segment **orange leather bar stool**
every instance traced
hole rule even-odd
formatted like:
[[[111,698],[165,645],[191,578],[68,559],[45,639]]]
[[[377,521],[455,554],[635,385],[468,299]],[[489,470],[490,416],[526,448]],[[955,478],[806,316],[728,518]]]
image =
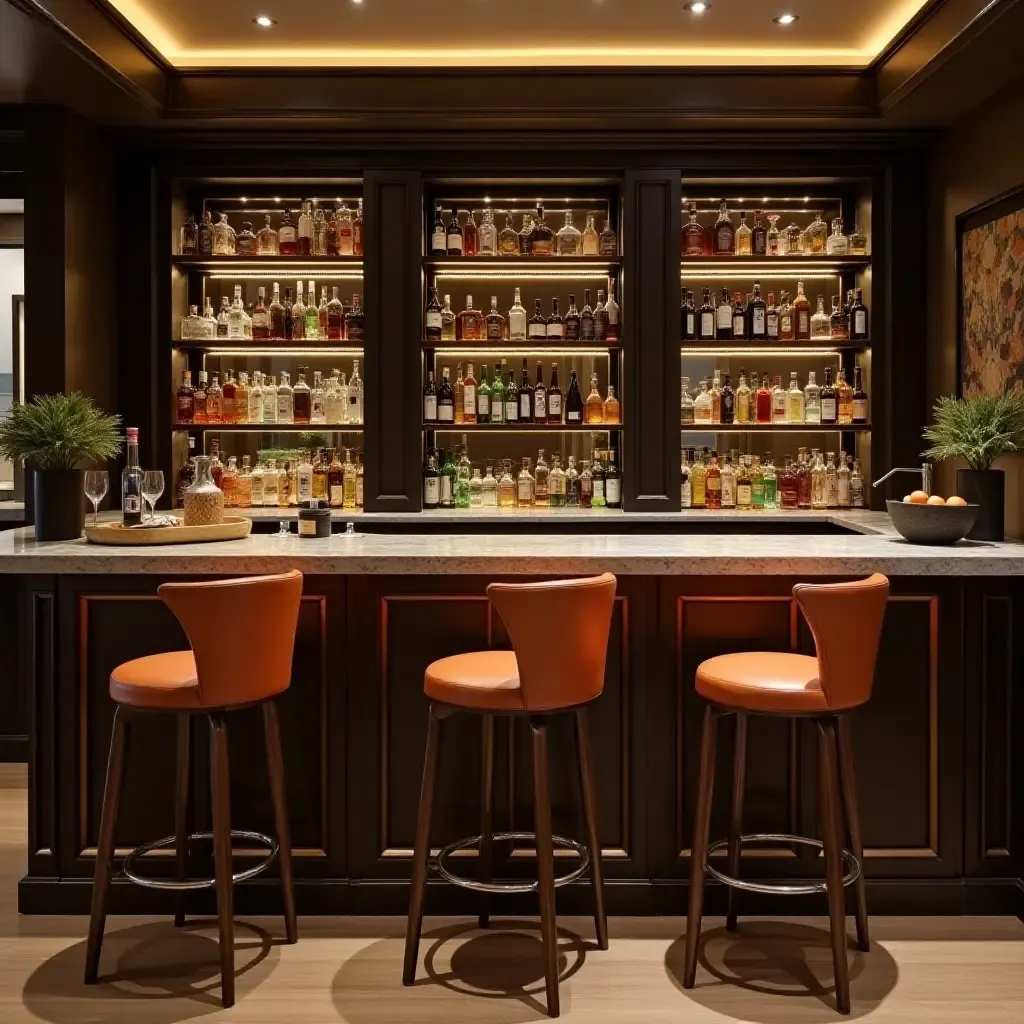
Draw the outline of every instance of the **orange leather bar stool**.
[[[837,1005],[841,1013],[850,1013],[844,886],[855,886],[858,947],[865,952],[870,949],[861,834],[848,712],[868,702],[890,583],[878,573],[865,581],[820,585],[797,584],[792,592],[813,634],[817,657],[786,653],[763,652],[722,655],[702,662],[696,673],[696,691],[708,701],[703,723],[698,794],[692,846],[689,909],[685,948],[684,988],[693,988],[695,980],[706,874],[729,887],[727,929],[737,928],[736,889],[789,895],[827,892]],[[778,834],[741,835],[748,714],[813,719],[819,734],[819,799],[822,840]],[[739,877],[741,845],[763,841],[803,844],[823,850],[826,881],[803,884],[777,884],[745,881]],[[718,718],[729,713],[737,717],[729,838],[708,847]],[[708,855],[728,847],[728,874],[711,867]],[[844,849],[844,818],[852,851]]]
[[[558,968],[554,888],[581,878],[589,866],[594,899],[597,942],[602,950],[608,946],[602,871],[595,815],[594,777],[586,706],[603,692],[608,638],[616,586],[615,576],[606,573],[600,577],[531,584],[491,584],[486,591],[512,639],[513,651],[493,650],[455,655],[432,663],[426,669],[424,691],[430,702],[428,733],[415,843],[403,978],[404,985],[414,984],[427,881],[431,822],[443,719],[456,712],[467,711],[483,715],[483,759],[481,835],[450,844],[437,855],[437,870],[443,880],[483,893],[479,926],[488,926],[489,893],[539,892],[548,1014],[559,1016]],[[492,833],[494,717],[499,714],[528,717],[533,749],[535,833]],[[548,718],[563,711],[574,713],[579,777],[587,832],[587,846],[552,834],[549,791]],[[513,884],[491,882],[492,843],[533,839],[537,853],[538,883]],[[445,863],[453,853],[474,846],[479,846],[478,879],[456,876]],[[559,879],[554,877],[554,844],[574,850],[580,857],[579,867]]]
[[[278,716],[274,699],[290,686],[294,645],[302,586],[302,573],[295,571],[281,575],[196,583],[172,583],[159,586],[158,593],[183,626],[193,649],[138,658],[116,667],[110,678],[110,695],[117,704],[106,778],[95,871],[85,969],[86,984],[97,982],[118,813],[124,778],[126,749],[132,718],[140,713],[167,712],[177,715],[178,731],[175,835],[136,848],[123,861],[124,875],[141,886],[177,891],[176,927],[184,923],[184,893],[189,890],[216,887],[220,942],[222,1005],[232,1006],[235,998],[232,885],[259,874],[278,858],[283,891],[287,940],[297,942],[289,826]],[[229,768],[226,712],[261,703],[277,841],[257,833],[230,830]],[[189,834],[190,724],[195,714],[207,715],[211,732],[212,833]],[[147,878],[137,872],[136,861],[147,852],[175,845],[177,880]],[[215,879],[186,880],[188,843],[195,839],[213,839]],[[234,836],[268,846],[269,855],[248,870],[232,875],[231,841]],[[227,646],[223,639],[241,627],[261,638],[258,645]]]

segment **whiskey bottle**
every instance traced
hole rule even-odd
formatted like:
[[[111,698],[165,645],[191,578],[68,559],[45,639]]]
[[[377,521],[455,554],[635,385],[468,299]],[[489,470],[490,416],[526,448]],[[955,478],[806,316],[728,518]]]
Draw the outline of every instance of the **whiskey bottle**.
[[[740,217],[740,224],[735,233],[735,248],[737,256],[752,256],[752,230],[747,226],[746,219],[746,213],[741,210]]]
[[[497,307],[497,295],[491,295],[491,308],[486,317],[486,339],[490,342],[504,340],[507,326],[505,318],[500,312]]]
[[[826,241],[826,251],[829,256],[845,256],[848,252],[848,241],[847,237],[843,232],[843,222],[841,217],[833,218],[832,225],[832,233],[828,237]]]
[[[789,390],[787,394],[787,422],[791,424],[804,424],[804,405],[805,397],[804,392],[799,388],[796,371],[791,373],[791,381]]]
[[[550,498],[549,481],[550,470],[546,461],[544,449],[539,449],[535,470],[534,505],[548,507]]]
[[[716,340],[733,340],[733,306],[726,288],[722,288],[720,299],[716,311]]]
[[[856,288],[854,301],[850,308],[849,320],[850,326],[850,336],[852,340],[865,341],[869,339],[869,325],[868,310],[863,301],[863,293],[861,288]]]
[[[473,363],[468,363],[465,376],[462,382],[462,417],[461,422],[474,425],[477,421],[476,382]]]
[[[580,491],[580,508],[591,508],[593,499],[594,487],[594,479],[590,461],[584,459],[580,473],[579,483]]]
[[[688,509],[692,507],[692,486],[690,476],[690,465],[688,455],[688,449],[684,447],[681,451],[680,478],[681,488],[680,496],[682,509]]]
[[[852,424],[868,424],[868,397],[863,388],[861,366],[857,364],[854,371],[854,384],[852,398]]]
[[[194,214],[189,213],[181,226],[179,234],[179,242],[178,253],[183,256],[194,256],[198,254],[198,230]]]
[[[256,237],[253,232],[251,222],[245,221],[242,225],[242,230],[238,235],[236,241],[236,254],[242,256],[255,256],[257,253],[257,246]]]
[[[438,342],[442,340],[442,309],[435,284],[432,288],[425,312],[425,337],[428,342]]]
[[[293,390],[289,381],[289,375],[287,371],[282,371],[280,383],[277,388],[276,397],[277,403],[276,422],[280,424],[293,424]]]
[[[313,256],[327,256],[327,220],[324,208],[317,207],[314,213],[313,234]]]
[[[442,256],[447,254],[447,230],[444,221],[441,207],[439,203],[436,208],[434,221],[431,229],[430,256]]]
[[[522,364],[521,379],[519,390],[519,421],[525,423],[533,422],[533,390],[529,383],[527,361],[524,357]]]
[[[176,423],[191,424],[194,420],[194,392],[191,381],[191,372],[185,369],[182,376],[182,383],[177,392]]]
[[[482,222],[479,228],[479,256],[493,256],[497,254],[497,232],[494,222],[493,211],[489,208],[484,208]]]
[[[517,506],[522,507],[530,507],[534,506],[535,490],[535,480],[530,471],[530,457],[523,457],[520,470],[516,479]]]
[[[272,424],[277,422],[277,387],[275,375],[271,375],[262,381],[262,398],[263,404],[262,423]]]
[[[472,476],[469,482],[469,501],[470,507],[483,507],[483,481],[479,467],[474,467]]]
[[[817,307],[816,312],[810,317],[810,336],[812,340],[826,340],[831,337],[830,330],[830,319],[828,315],[825,311],[824,302],[824,297],[819,295],[817,299]]]
[[[717,256],[733,256],[735,252],[735,231],[730,217],[727,210],[727,204],[723,201],[720,205],[719,216],[714,226],[713,241],[713,254]]]
[[[732,387],[730,374],[726,373],[724,379],[724,383],[721,390],[720,409],[721,424],[733,424],[735,420],[735,407],[736,397]]]
[[[537,370],[536,383],[533,389],[533,421],[539,423],[546,423],[548,420],[547,397],[546,389],[544,382],[541,362],[537,362]]]
[[[257,302],[252,315],[252,322],[253,340],[267,340],[270,336],[270,321],[269,314],[264,305],[265,295],[265,286],[259,286]]]
[[[575,341],[580,340],[581,322],[580,314],[576,306],[576,298],[574,293],[569,293],[569,306],[564,319],[564,336],[566,341]]]
[[[208,378],[206,370],[200,370],[198,374],[198,381],[193,396],[193,422],[199,424],[209,422],[208,415],[208,388],[207,384]]]
[[[765,313],[765,339],[771,341],[779,341],[780,321],[779,310],[775,303],[775,293],[769,292],[767,298],[767,303]]]
[[[499,469],[500,478],[497,483],[498,501],[498,507],[505,508],[514,508],[517,504],[517,483],[512,473],[512,459],[503,459]]]
[[[142,473],[139,461],[138,428],[130,427],[126,429],[127,449],[126,465],[122,473],[122,515],[123,525],[127,527],[142,524]]]
[[[486,424],[490,422],[491,390],[488,384],[486,365],[481,363],[481,376],[476,388],[477,423]]]
[[[481,506],[491,508],[498,507],[498,481],[493,474],[493,467],[487,464],[481,487]]]
[[[301,204],[301,210],[298,217],[296,248],[297,255],[307,257],[312,255],[313,222],[311,202],[304,199]]]
[[[560,464],[560,458],[559,454],[553,454],[553,466],[550,471],[548,483],[549,489],[549,506],[554,507],[566,507],[566,475]]]
[[[837,379],[836,388],[837,396],[838,424],[843,425],[852,424],[853,414],[853,390],[847,381],[844,368],[840,367],[837,372]]]
[[[748,384],[747,379],[741,368],[739,382],[735,395],[735,419],[737,423],[746,424],[751,422],[750,411],[751,401],[751,389]]]
[[[530,319],[528,325],[528,334],[529,340],[544,340],[547,336],[547,321],[541,310],[541,299],[535,299],[535,313]]]
[[[700,340],[715,340],[716,334],[716,326],[715,309],[712,303],[709,288],[703,288],[703,300],[699,315],[699,325],[698,336]]]
[[[562,405],[562,393],[559,385],[557,373],[557,363],[552,362],[551,381],[547,393],[547,423],[561,425],[563,412]]]
[[[838,421],[838,398],[836,389],[833,384],[831,367],[826,366],[824,370],[824,381],[820,394],[820,422],[824,425],[835,425]]]
[[[681,314],[681,337],[684,341],[697,340],[697,314],[693,304],[693,292],[685,289],[682,291]]]
[[[697,424],[708,424],[712,423],[713,415],[712,401],[707,379],[702,379],[700,383],[700,388],[694,400],[694,422]]]
[[[753,295],[749,308],[750,338],[755,341],[764,341],[768,336],[768,308],[761,295],[760,283],[755,281]],[[776,335],[777,333],[777,314],[776,316]]]
[[[691,203],[689,209],[689,222],[683,226],[681,254],[683,257],[700,256],[704,254],[704,232],[698,220],[696,203]]]
[[[804,390],[804,422],[808,424],[818,424],[822,423],[821,388],[817,385],[815,371],[808,371],[808,382]]]
[[[331,507],[343,508],[344,500],[344,481],[343,468],[336,449],[331,448],[330,453],[330,461],[328,469],[328,496]]]
[[[820,211],[815,213],[815,218],[805,231],[803,236],[805,253],[813,255],[824,255],[826,251],[826,243],[828,230]]]
[[[600,255],[601,249],[601,239],[598,237],[597,230],[594,226],[594,215],[591,213],[587,213],[587,225],[583,230],[583,256],[596,256]]]
[[[327,341],[341,341],[345,330],[345,310],[338,296],[338,286],[331,286],[331,301],[327,303]]]
[[[543,206],[538,205],[536,209],[536,218],[528,237],[528,255],[542,257],[549,257],[553,255],[554,243],[554,235],[550,228],[545,224]]]
[[[614,257],[618,256],[618,244],[616,232],[609,217],[605,222],[604,226],[599,237],[599,255],[607,257]]]
[[[444,306],[442,310],[442,318],[441,341],[452,341],[456,340],[456,317],[454,312],[451,307],[451,299],[450,294],[445,294],[444,301]]]
[[[291,310],[291,340],[298,341],[304,341],[306,309],[304,301],[303,283],[298,280],[296,288],[296,298]]]
[[[297,238],[296,229],[293,223],[290,210],[286,209],[283,215],[281,225],[278,232],[278,246],[280,255],[294,256],[297,252]]]
[[[438,390],[436,404],[436,421],[440,423],[455,423],[454,408],[455,401],[453,389],[451,384],[449,366],[444,366],[442,373],[442,379]],[[425,411],[430,407],[425,403]]]
[[[463,255],[470,257],[478,256],[479,251],[479,244],[478,227],[474,218],[472,209],[470,209],[463,230]]]
[[[851,502],[850,471],[846,454],[841,452],[839,464],[836,475],[836,508],[851,508]]]
[[[579,508],[581,504],[580,481],[580,475],[576,467],[576,461],[574,456],[570,455],[568,458],[568,465],[565,472],[566,490],[566,498],[565,503],[567,507]]]
[[[607,327],[605,341],[613,343],[619,341],[619,320],[620,308],[614,296],[615,281],[611,276],[608,280],[607,298],[605,302],[605,309],[607,316]]]
[[[695,421],[695,416],[694,401],[690,391],[690,378],[685,376],[681,380],[680,405],[680,422],[681,426],[685,426],[692,425]]]
[[[570,370],[570,381],[565,400],[565,421],[567,425],[581,425],[583,421],[584,407],[575,369]]]
[[[854,220],[849,236],[846,241],[847,250],[851,256],[866,256],[868,253],[868,236],[858,229],[856,220]]]
[[[351,449],[345,449],[345,457],[342,469],[342,476],[343,498],[342,507],[351,509],[356,507],[357,491],[357,477],[356,468],[351,459]]]
[[[607,396],[604,402],[603,411],[603,419],[606,424],[618,424],[620,421],[620,409],[618,399],[615,397],[613,385],[609,384],[607,391]]]
[[[580,314],[580,340],[594,340],[595,334],[595,323],[594,314],[591,304],[591,294],[589,289],[585,289],[584,296],[584,305]]]
[[[607,339],[608,323],[608,313],[605,303],[605,292],[599,288],[597,305],[594,310],[594,340],[603,342]]]
[[[604,404],[598,389],[598,377],[596,373],[592,373],[590,387],[591,389],[586,401],[585,412],[585,422],[588,424],[602,424],[604,420],[603,412],[604,408]]]
[[[311,390],[306,382],[305,373],[307,368],[299,366],[297,382],[293,390],[293,419],[295,424],[301,424],[305,425],[311,422],[312,407]]]
[[[207,415],[207,422],[212,423],[223,423],[222,412],[223,393],[219,379],[219,374],[214,373],[207,394],[207,401],[206,405]]]
[[[751,252],[754,257],[765,257],[767,254],[767,230],[764,225],[762,219],[762,211],[756,209],[754,223],[751,234]]]
[[[720,510],[722,506],[722,473],[718,461],[717,456],[712,454],[707,470],[706,479],[705,508],[712,510]]]
[[[573,222],[573,212],[569,208],[565,212],[565,222],[556,234],[556,248],[558,256],[579,256],[582,252],[582,234],[575,226]]]
[[[769,228],[767,234],[767,248],[766,255],[774,257],[781,254],[780,245],[780,233],[777,226],[779,218],[779,214],[772,214],[768,216],[769,224]]]
[[[326,459],[327,449],[321,449],[315,455],[312,466],[312,498],[329,502],[328,463]]]
[[[271,227],[271,216],[269,213],[265,215],[265,222],[257,234],[256,247],[257,255],[262,256],[270,256],[278,254],[278,233]]]
[[[345,314],[344,325],[345,340],[362,344],[364,340],[364,315],[361,306],[359,293],[353,293],[351,308]]]
[[[693,450],[689,458],[691,490],[691,508],[706,508],[707,465],[705,464],[702,452]]]
[[[795,313],[786,290],[781,290],[781,304],[779,310],[779,340],[785,342],[794,340],[796,333]]]
[[[741,292],[735,292],[733,296],[732,313],[732,336],[734,340],[741,340],[746,339],[747,335],[746,326],[746,313],[744,308],[743,295]]]
[[[234,230],[229,223],[225,213],[220,213],[218,221],[213,228],[213,255],[233,255],[235,251],[235,244],[236,238]],[[205,243],[201,226],[199,242],[201,247]]]
[[[355,241],[351,210],[343,200],[338,214],[337,223],[338,248],[340,256],[352,256],[354,252]]]
[[[338,232],[338,218],[335,210],[331,209],[327,213],[325,217],[326,222],[325,239],[325,255],[332,256],[336,256],[340,255]]]
[[[458,210],[452,207],[451,214],[451,218],[447,227],[446,242],[448,256],[463,256],[463,234],[458,217]]]
[[[720,466],[721,480],[721,508],[726,509],[736,508],[736,474],[730,455],[726,454]]]
[[[512,223],[512,212],[506,214],[505,225],[499,234],[498,239],[498,253],[502,256],[514,256],[519,255],[519,236]]]
[[[507,372],[507,380],[504,398],[505,406],[504,419],[506,423],[514,424],[519,422],[520,406],[520,400],[519,389],[516,382],[514,372],[510,368]],[[502,366],[505,367],[506,361],[502,359]]]
[[[527,329],[527,318],[526,311],[521,302],[520,288],[516,286],[514,302],[508,313],[508,336],[510,341],[526,341],[528,336]]]
[[[289,340],[292,338],[293,326],[293,305],[291,289],[286,287],[283,305],[283,327],[282,340]]]
[[[547,319],[546,330],[546,339],[560,341],[564,336],[564,322],[559,313],[559,301],[557,297],[552,299],[552,315]]]
[[[721,422],[721,395],[720,372],[718,368],[715,368],[710,389],[712,407],[712,422],[717,424]]]
[[[805,294],[803,281],[799,281],[797,287],[797,295],[793,302],[793,313],[795,328],[795,340],[800,341],[810,340],[810,320],[811,316],[810,303]]]
[[[222,389],[221,408],[221,422],[228,424],[234,424],[237,418],[236,409],[236,385],[233,376],[233,370],[229,369]]]
[[[326,393],[323,383],[321,371],[314,371],[313,383],[311,389],[311,409],[310,422],[314,425],[321,425],[327,423],[326,410]]]
[[[500,424],[505,422],[505,394],[504,375],[503,371],[507,362],[503,360],[501,365],[495,364],[492,372],[490,398],[490,422]]]

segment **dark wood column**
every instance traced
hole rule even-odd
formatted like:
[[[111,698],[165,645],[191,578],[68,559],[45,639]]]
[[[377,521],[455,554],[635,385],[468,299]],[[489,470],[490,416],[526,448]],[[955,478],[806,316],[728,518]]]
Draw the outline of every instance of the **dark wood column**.
[[[626,254],[623,292],[625,365],[624,504],[628,511],[678,511],[680,498],[678,446],[679,338],[679,309],[680,170],[676,169],[628,170],[625,181],[622,251]]]
[[[365,324],[365,507],[367,511],[410,512],[421,510],[420,463],[420,418],[422,271],[422,186],[420,173],[414,171],[370,170],[363,176],[366,229],[364,256]]]

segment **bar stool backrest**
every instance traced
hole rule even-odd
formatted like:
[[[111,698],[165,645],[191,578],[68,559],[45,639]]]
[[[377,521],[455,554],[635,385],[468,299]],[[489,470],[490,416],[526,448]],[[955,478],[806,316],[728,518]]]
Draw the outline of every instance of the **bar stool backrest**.
[[[797,584],[792,590],[814,637],[818,664],[819,680],[830,708],[837,710],[849,709],[866,703],[871,694],[882,625],[889,592],[889,581],[884,575],[876,573],[866,580],[834,584]]]
[[[616,576],[606,573],[597,577],[525,584],[494,583],[488,586],[487,593],[508,631],[516,657],[525,710],[538,712],[577,706],[599,696],[603,689],[608,640],[616,587]]]
[[[158,593],[185,629],[195,656],[201,703],[206,707],[230,707],[264,700],[287,689],[290,685],[293,653],[303,578],[301,571],[293,570],[285,574],[193,583],[167,583],[158,587]]]

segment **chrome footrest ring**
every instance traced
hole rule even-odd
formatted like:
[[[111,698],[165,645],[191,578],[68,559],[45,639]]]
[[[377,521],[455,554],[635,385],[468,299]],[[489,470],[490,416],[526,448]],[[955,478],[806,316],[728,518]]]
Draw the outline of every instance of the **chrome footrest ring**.
[[[729,887],[752,892],[781,895],[808,895],[828,892],[826,881],[801,883],[767,883],[734,878],[714,868],[710,862],[711,855],[728,848],[728,840],[720,840],[708,846],[708,859],[704,866],[705,872],[713,878]],[[787,834],[751,834],[739,837],[740,845],[765,842],[803,845],[820,850],[825,849],[822,840]],[[847,872],[842,881],[844,887],[848,886],[859,878],[862,870],[859,860],[849,851],[842,849],[841,854]]]
[[[192,879],[180,881],[176,879],[157,879],[144,876],[137,871],[136,862],[151,852],[176,845],[176,836],[169,836],[142,845],[134,849],[123,859],[122,872],[130,881],[147,888],[176,891],[187,891],[214,888],[217,879]],[[278,856],[279,845],[276,839],[254,831],[231,830],[231,838],[255,842],[268,847],[268,854],[253,866],[232,876],[232,885],[252,878],[266,870]],[[189,840],[214,840],[213,832],[201,832],[189,835]]]
[[[440,851],[436,858],[437,873],[449,883],[475,891],[489,893],[522,893],[536,891],[540,885],[537,881],[521,883],[484,882],[454,874],[446,865],[446,860],[458,851],[480,845],[484,836],[478,835],[451,843]],[[583,876],[589,866],[590,857],[587,848],[574,840],[552,835],[552,844],[573,851],[580,859],[580,864],[572,871],[555,879],[554,884],[556,888],[569,884]],[[492,833],[491,842],[501,842],[521,840],[537,841],[535,834],[527,832]]]

